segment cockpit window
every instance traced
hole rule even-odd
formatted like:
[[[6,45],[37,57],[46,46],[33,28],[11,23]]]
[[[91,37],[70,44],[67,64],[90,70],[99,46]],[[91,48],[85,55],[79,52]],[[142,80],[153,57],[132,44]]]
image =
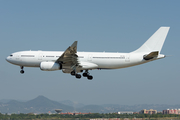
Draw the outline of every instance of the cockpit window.
[[[9,55],[12,57],[14,55]]]

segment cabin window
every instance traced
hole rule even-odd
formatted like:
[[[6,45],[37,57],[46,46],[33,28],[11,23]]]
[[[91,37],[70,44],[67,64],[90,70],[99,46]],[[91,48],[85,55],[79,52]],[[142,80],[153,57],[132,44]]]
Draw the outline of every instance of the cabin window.
[[[125,57],[93,57],[93,58],[106,59],[125,59]]]
[[[48,57],[55,57],[53,56],[45,56]]]
[[[36,57],[33,55],[21,55],[21,57]]]

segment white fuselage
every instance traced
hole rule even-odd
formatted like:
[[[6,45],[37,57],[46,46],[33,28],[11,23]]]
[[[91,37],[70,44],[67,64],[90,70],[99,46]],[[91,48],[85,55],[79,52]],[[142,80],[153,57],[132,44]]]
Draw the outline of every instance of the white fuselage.
[[[145,63],[150,61],[143,60],[143,55],[145,55],[145,53],[115,53],[97,52],[77,52],[79,62],[84,62],[96,64],[98,66],[96,66],[91,69],[116,69],[128,67]],[[6,58],[7,61],[11,63],[19,66],[30,67],[40,67],[40,63],[44,61],[51,61],[55,62],[63,53],[63,51],[20,51],[22,52],[17,52],[12,54]],[[150,60],[154,60],[165,57],[163,56],[165,55],[158,55],[160,56],[155,59]],[[63,69],[67,69],[72,66],[63,66],[62,65]]]

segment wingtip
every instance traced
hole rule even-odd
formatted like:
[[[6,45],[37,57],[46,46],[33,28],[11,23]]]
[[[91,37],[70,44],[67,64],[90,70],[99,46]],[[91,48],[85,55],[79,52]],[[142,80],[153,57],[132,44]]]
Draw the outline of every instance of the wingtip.
[[[77,42],[79,41],[75,41],[71,46],[72,47],[77,46]]]

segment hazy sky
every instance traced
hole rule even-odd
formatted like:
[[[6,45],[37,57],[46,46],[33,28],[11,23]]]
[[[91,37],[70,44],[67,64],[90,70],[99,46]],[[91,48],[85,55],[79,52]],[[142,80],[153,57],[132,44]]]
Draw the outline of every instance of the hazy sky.
[[[151,1],[137,0],[81,0],[52,0],[31,0],[27,1],[21,0],[0,0],[0,50],[0,99],[30,100],[40,95],[42,95],[52,100],[60,101],[65,100],[69,100],[87,104],[103,104],[107,103],[124,105],[145,104],[180,104],[180,68],[180,57],[179,53],[180,37],[180,0],[155,0]],[[169,26],[171,27],[162,50],[162,54],[170,55],[170,57],[145,64],[129,68],[114,70],[94,70],[89,72],[95,77],[91,82],[83,77],[79,80],[69,74],[65,74],[60,71],[47,72],[42,71],[38,68],[25,68],[25,74],[20,74],[20,67],[8,63],[4,60],[7,56],[14,52],[26,50],[42,50],[63,51],[75,41],[78,40],[78,51],[119,52],[130,52],[140,47],[160,26]]]

